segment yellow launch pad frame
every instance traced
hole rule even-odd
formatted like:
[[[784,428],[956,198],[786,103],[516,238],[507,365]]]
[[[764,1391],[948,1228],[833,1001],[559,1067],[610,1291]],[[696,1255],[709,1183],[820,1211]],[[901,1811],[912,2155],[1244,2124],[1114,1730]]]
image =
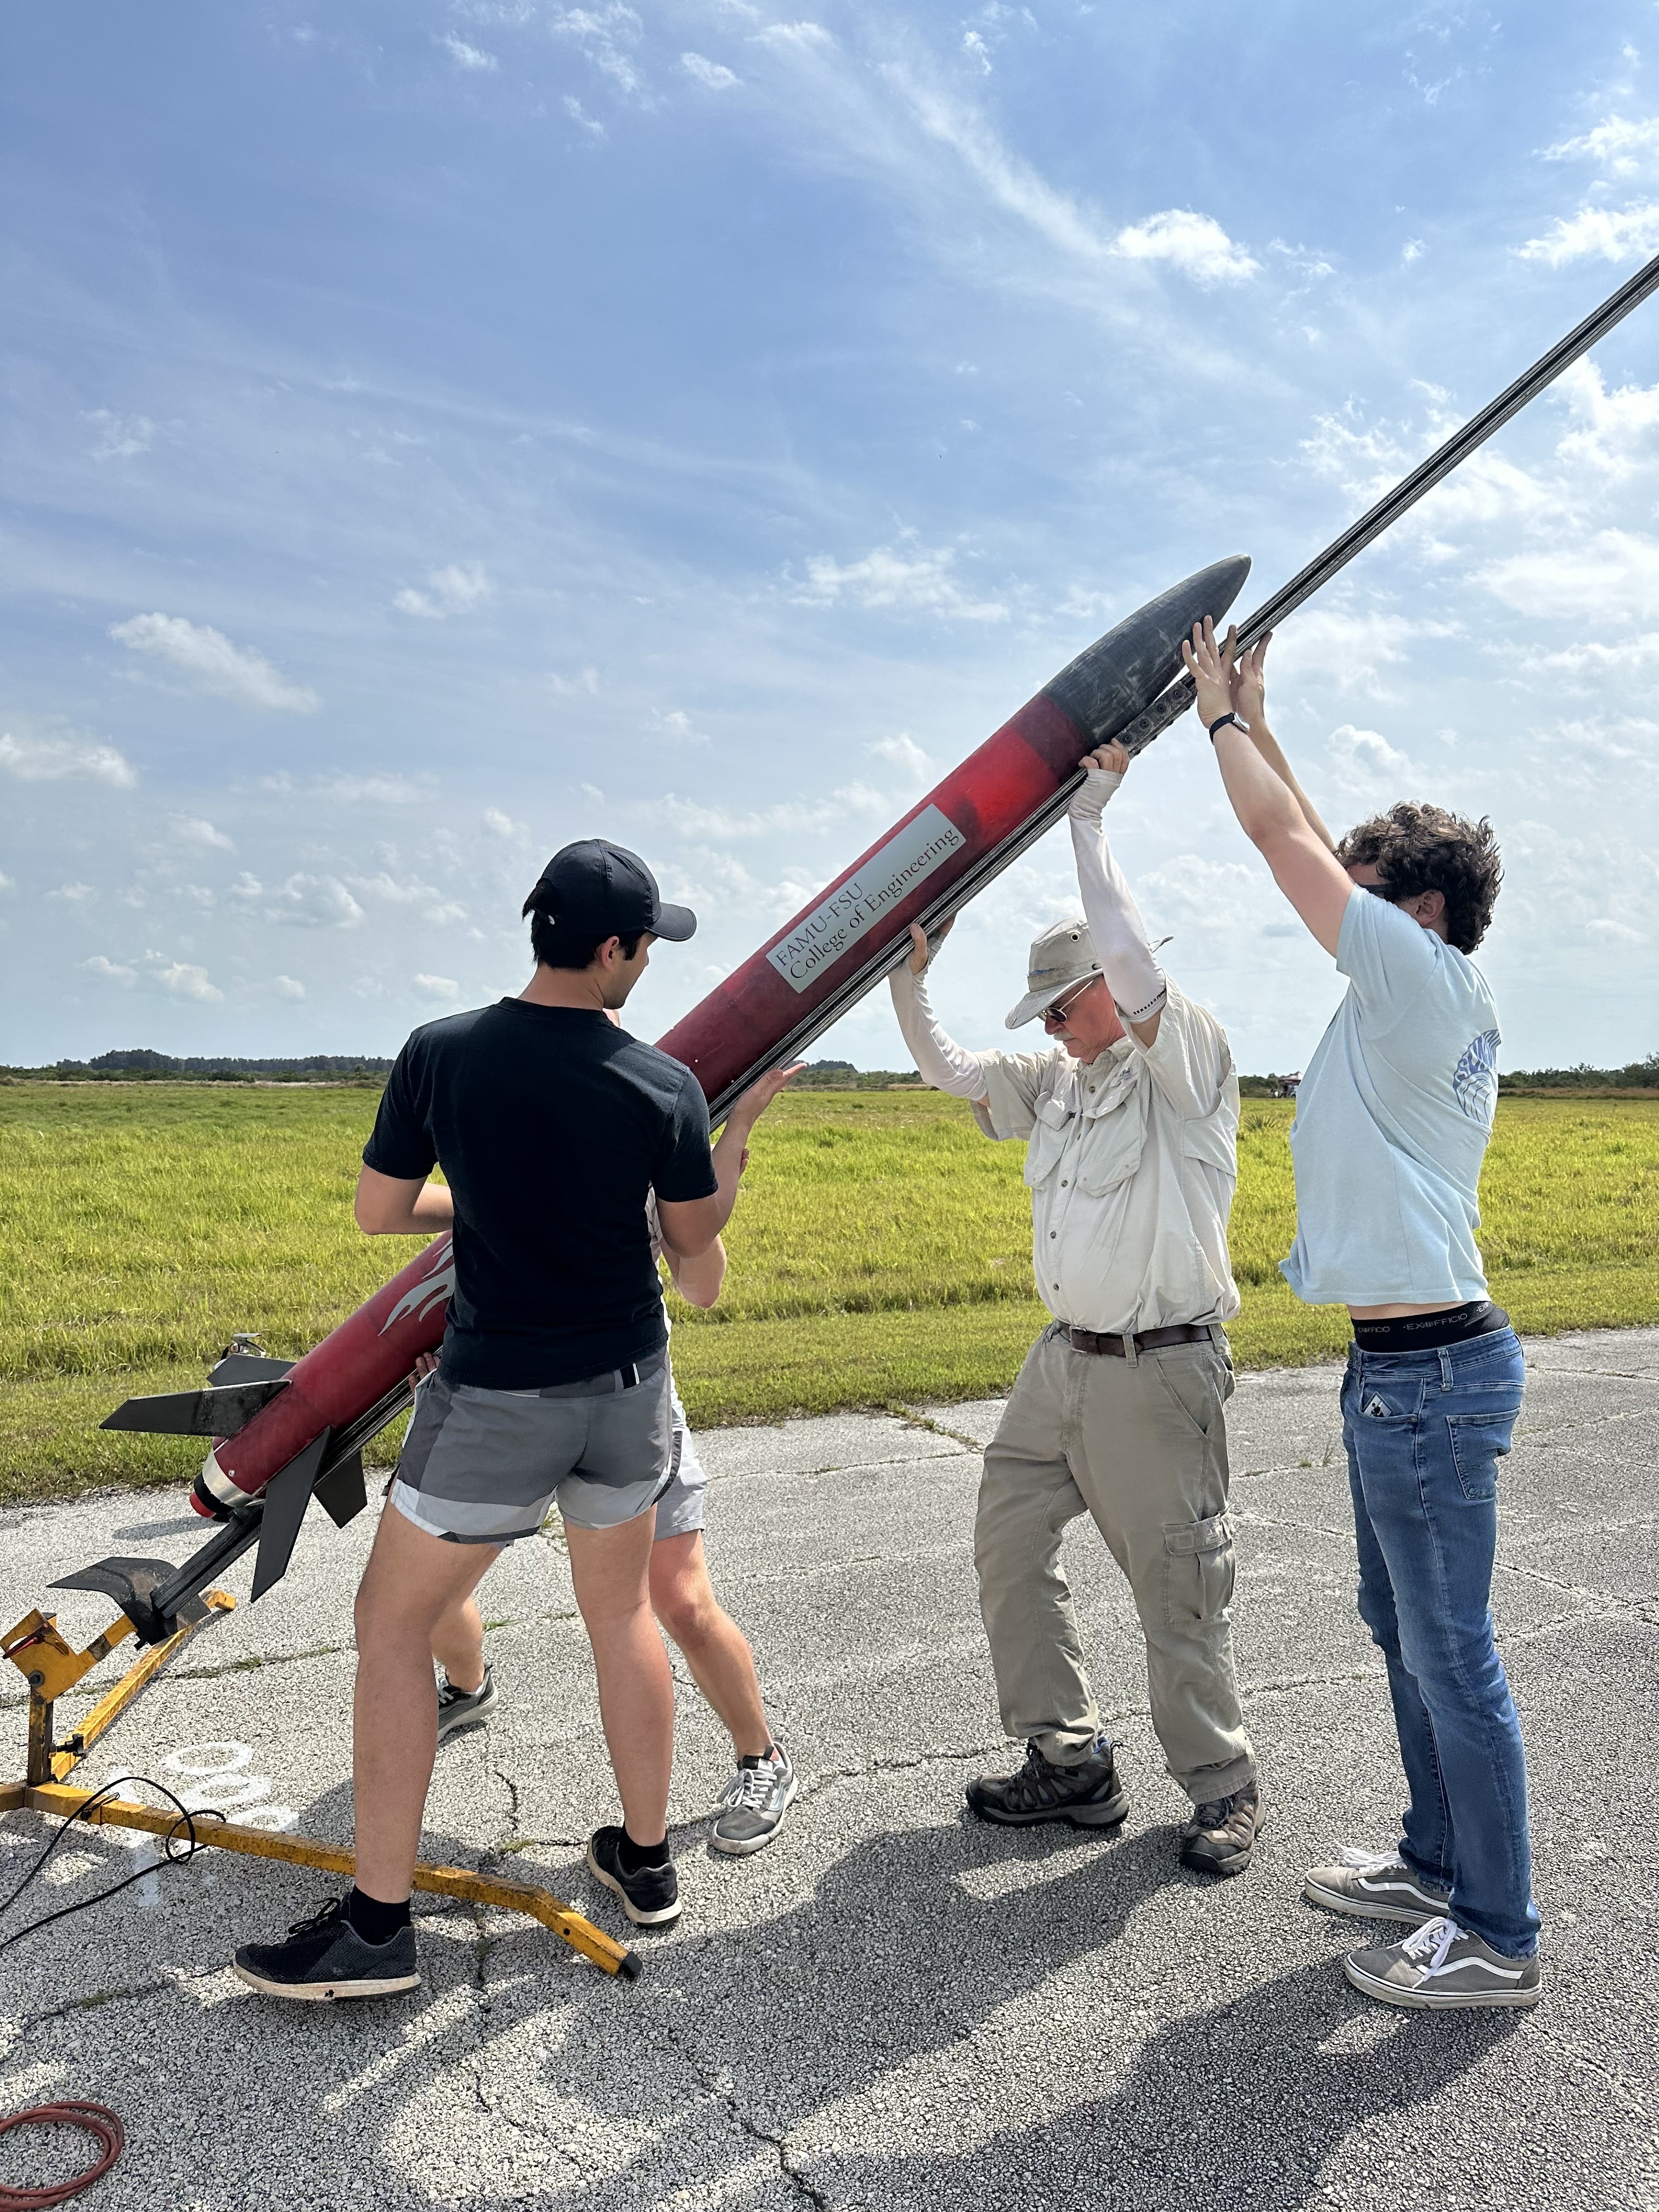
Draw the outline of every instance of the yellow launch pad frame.
[[[118,1796],[93,1803],[98,1793],[70,1785],[67,1780],[97,1741],[207,1621],[234,1608],[235,1599],[214,1589],[203,1594],[207,1613],[143,1653],[60,1744],[54,1737],[53,1705],[135,1631],[125,1613],[78,1653],[58,1630],[55,1615],[33,1609],[0,1638],[0,1655],[17,1667],[29,1686],[27,1772],[23,1780],[0,1784],[0,1814],[20,1809],[171,1837],[181,1832],[179,1815]],[[421,1863],[413,1870],[415,1889],[529,1915],[608,1973],[635,1979],[641,1968],[637,1956],[544,1888],[490,1878],[465,1869]],[[254,1858],[305,1865],[349,1878],[355,1871],[354,1852],[314,1839],[234,1822],[219,1822],[198,1814],[194,1837],[198,1845],[228,1850]]]

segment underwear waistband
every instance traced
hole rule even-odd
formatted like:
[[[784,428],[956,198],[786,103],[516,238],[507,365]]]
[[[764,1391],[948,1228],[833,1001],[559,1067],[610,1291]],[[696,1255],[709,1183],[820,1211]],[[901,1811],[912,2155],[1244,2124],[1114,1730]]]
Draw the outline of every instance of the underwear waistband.
[[[1454,1308],[1423,1314],[1352,1322],[1355,1345],[1364,1352],[1387,1355],[1440,1349],[1507,1328],[1510,1325],[1507,1311],[1484,1298]]]

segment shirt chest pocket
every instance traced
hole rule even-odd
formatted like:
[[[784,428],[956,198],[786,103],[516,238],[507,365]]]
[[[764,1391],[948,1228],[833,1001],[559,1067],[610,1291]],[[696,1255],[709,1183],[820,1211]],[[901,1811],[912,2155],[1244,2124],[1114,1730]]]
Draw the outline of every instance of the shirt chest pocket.
[[[1146,1103],[1138,1091],[1107,1110],[1080,1115],[1053,1097],[1042,1099],[1036,1110],[1036,1123],[1028,1145],[1024,1179],[1033,1189],[1049,1183],[1057,1173],[1091,1196],[1103,1196],[1128,1180],[1139,1166],[1146,1139]]]

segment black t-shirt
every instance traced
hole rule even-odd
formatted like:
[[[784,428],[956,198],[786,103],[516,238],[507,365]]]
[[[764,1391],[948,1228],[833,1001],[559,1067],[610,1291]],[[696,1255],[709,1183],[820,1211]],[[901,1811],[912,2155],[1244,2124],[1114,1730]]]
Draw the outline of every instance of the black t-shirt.
[[[682,1064],[616,1028],[602,1013],[504,1000],[433,1023],[413,1032],[393,1066],[363,1160],[380,1175],[412,1181],[440,1164],[454,1195],[456,1280],[441,1364],[447,1381],[495,1389],[532,1389],[598,1375],[635,1360],[666,1343],[665,1317],[645,1211],[649,1190],[672,1203],[714,1194],[707,1103],[696,1078]]]

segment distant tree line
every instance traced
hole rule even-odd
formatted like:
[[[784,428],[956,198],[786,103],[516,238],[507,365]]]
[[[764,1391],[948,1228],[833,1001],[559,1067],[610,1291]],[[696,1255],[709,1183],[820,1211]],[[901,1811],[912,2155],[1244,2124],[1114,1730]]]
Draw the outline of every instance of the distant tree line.
[[[0,1080],[280,1082],[380,1085],[391,1070],[392,1060],[364,1055],[313,1055],[301,1058],[176,1057],[146,1048],[110,1051],[87,1061],[64,1060],[43,1067],[0,1067]],[[1569,1068],[1501,1073],[1499,1091],[1659,1090],[1659,1051],[1619,1069],[1599,1069],[1583,1063]],[[866,1090],[921,1085],[915,1071],[861,1071],[846,1060],[825,1060],[809,1063],[796,1081],[799,1089]],[[1300,1077],[1241,1075],[1240,1092],[1248,1098],[1291,1097]]]
[[[38,1068],[8,1068],[0,1072],[14,1079],[75,1081],[275,1081],[380,1085],[393,1066],[392,1060],[359,1055],[314,1055],[302,1058],[198,1057],[178,1058],[144,1048],[105,1053],[88,1061],[65,1060]]]

